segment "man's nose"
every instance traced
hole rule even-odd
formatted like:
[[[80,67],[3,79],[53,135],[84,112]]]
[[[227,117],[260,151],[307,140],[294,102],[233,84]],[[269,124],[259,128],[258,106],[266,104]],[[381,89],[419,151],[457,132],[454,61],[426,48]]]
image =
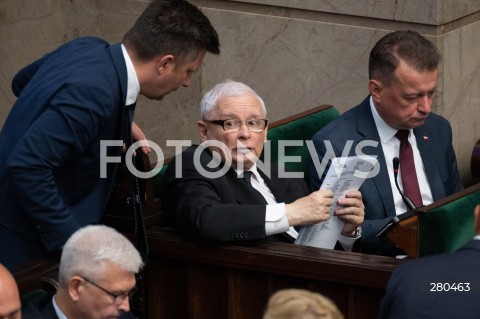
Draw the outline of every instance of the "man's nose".
[[[185,87],[189,87],[189,84],[190,86],[192,76],[190,75],[188,75],[186,79],[183,81],[182,85]]]
[[[425,114],[429,114],[431,111],[433,102],[433,98],[428,96],[429,95],[425,95],[421,97],[420,97],[418,101],[418,111]]]
[[[238,134],[239,138],[249,138],[251,134],[251,132],[246,123],[241,123],[241,125],[239,129]]]
[[[130,301],[128,297],[127,298],[126,297],[118,307],[118,309],[123,311],[124,312],[129,312],[130,310],[130,303],[129,305]]]

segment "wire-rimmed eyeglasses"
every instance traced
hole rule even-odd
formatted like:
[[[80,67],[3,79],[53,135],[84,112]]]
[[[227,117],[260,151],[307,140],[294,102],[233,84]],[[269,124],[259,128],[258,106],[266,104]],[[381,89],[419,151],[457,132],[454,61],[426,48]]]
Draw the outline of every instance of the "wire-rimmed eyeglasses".
[[[104,288],[97,284],[93,281],[87,278],[80,276],[80,278],[81,278],[87,282],[103,291],[110,296],[113,297],[113,302],[115,305],[119,305],[123,303],[125,299],[130,298],[134,295],[137,290],[137,287],[135,287],[129,291],[125,292],[118,293],[114,293]]]

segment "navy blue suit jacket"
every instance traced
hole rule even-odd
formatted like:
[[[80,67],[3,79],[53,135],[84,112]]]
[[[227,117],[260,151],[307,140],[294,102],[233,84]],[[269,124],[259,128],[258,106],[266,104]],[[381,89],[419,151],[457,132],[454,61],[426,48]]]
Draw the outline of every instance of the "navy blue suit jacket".
[[[382,301],[378,319],[429,318],[480,318],[480,277],[478,273],[480,266],[480,240],[472,240],[456,252],[421,258],[416,260],[409,261],[399,267],[393,274],[387,286],[386,293]]]
[[[366,147],[361,150],[366,155],[376,157],[380,165],[380,171],[375,177],[367,179],[363,184],[360,189],[365,207],[365,220],[362,226],[362,236],[361,251],[365,253],[388,255],[403,254],[388,238],[379,238],[375,235],[396,215],[392,191],[384,156],[377,129],[370,109],[369,96],[362,103],[343,114],[316,133],[312,139],[321,161],[326,152],[325,141],[330,141],[336,156],[341,156],[347,141],[353,141],[349,156],[355,155],[355,148],[358,143],[367,140],[378,141],[378,147]],[[414,129],[418,147],[426,171],[426,175],[435,201],[459,191],[462,187],[459,177],[456,159],[452,143],[452,132],[451,127],[447,120],[431,112],[422,126]],[[323,175],[320,177],[312,163],[310,174],[311,190],[318,190],[321,184]],[[427,135],[428,139],[422,137]]]
[[[100,178],[100,140],[123,140],[124,109],[127,84],[127,71],[120,44],[112,45],[98,38],[80,38],[67,43],[21,70],[13,79],[12,88],[17,99],[0,133],[0,261],[8,267],[33,259],[48,258],[81,226],[99,221],[108,199],[114,177],[117,164],[107,164],[107,178]],[[108,147],[109,156],[121,156],[121,147]]]
[[[217,178],[206,177],[199,173],[194,164],[194,154],[199,146],[191,146],[178,156],[182,160],[181,178],[175,178],[176,161],[170,163],[165,176],[164,190],[162,191],[164,208],[167,213],[173,217],[173,222],[189,237],[209,242],[262,240],[266,238],[265,225],[266,202],[243,181],[238,178],[236,172],[231,168],[225,174]],[[260,173],[278,202],[290,203],[309,194],[308,188],[303,179],[291,179],[279,178],[276,170],[272,168],[271,177],[267,177],[259,168]],[[213,159],[210,151],[203,151],[199,159],[202,167],[207,170],[216,172],[219,168],[208,168],[208,163]]]

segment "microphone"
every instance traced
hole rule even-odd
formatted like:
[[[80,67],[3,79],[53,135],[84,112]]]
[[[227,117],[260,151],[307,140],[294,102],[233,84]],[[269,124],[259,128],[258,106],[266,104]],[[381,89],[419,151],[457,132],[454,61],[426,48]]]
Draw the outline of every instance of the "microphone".
[[[393,158],[393,167],[395,183],[398,191],[402,197],[403,200],[408,210],[413,210],[417,208],[406,194],[405,195],[401,189],[400,189],[397,178],[398,174],[399,163],[400,161],[398,157],[394,157],[396,158]]]

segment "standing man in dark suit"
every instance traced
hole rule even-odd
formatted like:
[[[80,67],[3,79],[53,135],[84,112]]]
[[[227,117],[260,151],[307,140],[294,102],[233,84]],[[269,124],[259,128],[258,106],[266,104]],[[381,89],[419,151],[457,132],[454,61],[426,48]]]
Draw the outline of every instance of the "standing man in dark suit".
[[[435,46],[418,33],[410,31],[399,31],[388,34],[378,41],[370,54],[368,87],[371,94],[361,103],[327,125],[312,138],[319,155],[320,161],[337,156],[356,155],[360,152],[366,155],[377,159],[379,167],[378,174],[366,180],[360,189],[365,207],[365,221],[362,227],[362,252],[391,256],[405,253],[386,238],[379,238],[375,235],[396,215],[407,211],[407,207],[395,184],[393,159],[399,156],[400,140],[396,136],[398,130],[406,133],[413,152],[414,168],[408,169],[400,163],[399,185],[406,192],[406,184],[402,181],[404,172],[416,173],[418,199],[416,206],[426,205],[458,191],[462,188],[453,147],[451,126],[446,119],[431,112],[433,100],[438,84],[438,65],[440,56]],[[311,190],[319,189],[323,179],[322,171],[311,165]]]
[[[192,73],[198,69],[207,51],[217,54],[219,50],[218,35],[204,14],[196,7],[185,1],[154,0],[150,3],[131,29],[125,35],[121,43],[111,45],[101,39],[88,37],[77,39],[67,43],[21,70],[15,77],[12,84],[13,91],[18,98],[7,119],[0,134],[0,259],[8,268],[32,259],[58,258],[59,249],[74,231],[83,226],[100,220],[110,194],[118,163],[108,163],[105,176],[101,176],[102,148],[107,148],[107,156],[120,156],[122,141],[146,139],[141,130],[132,121],[133,107],[140,93],[150,99],[161,99],[168,93],[190,84]],[[116,148],[103,146],[102,141],[118,141]],[[143,146],[141,151],[148,152],[148,146]]]
[[[73,234],[66,243],[63,250],[59,267],[59,279],[57,291],[55,296],[45,296],[31,302],[23,313],[24,319],[80,318],[84,319],[135,318],[130,311],[130,298],[136,290],[136,283],[135,274],[141,270],[143,263],[139,253],[128,239],[112,228],[101,225],[83,227]]]
[[[249,87],[242,83],[231,81],[226,81],[216,85],[212,90],[206,93],[201,103],[201,112],[202,120],[198,122],[199,133],[203,144],[192,146],[179,155],[168,167],[165,178],[164,202],[166,212],[172,215],[176,223],[188,236],[210,242],[259,240],[275,234],[283,234],[290,239],[297,236],[293,226],[306,225],[320,222],[329,218],[329,207],[332,203],[332,192],[328,190],[317,191],[309,195],[308,189],[303,179],[294,179],[282,178],[275,168],[269,169],[259,165],[258,158],[262,152],[267,133],[266,109],[263,100]],[[359,191],[353,191],[339,201],[344,207],[336,210],[336,215],[345,220],[340,242],[345,250],[350,250],[354,242],[358,237],[356,231],[363,221],[363,205]]]
[[[422,318],[480,318],[480,308],[478,304],[480,297],[480,277],[478,273],[480,266],[480,205],[477,205],[474,212],[475,216],[474,228],[476,236],[456,252],[426,257],[410,261],[400,266],[393,274],[387,286],[386,292],[380,307],[379,319]]]

